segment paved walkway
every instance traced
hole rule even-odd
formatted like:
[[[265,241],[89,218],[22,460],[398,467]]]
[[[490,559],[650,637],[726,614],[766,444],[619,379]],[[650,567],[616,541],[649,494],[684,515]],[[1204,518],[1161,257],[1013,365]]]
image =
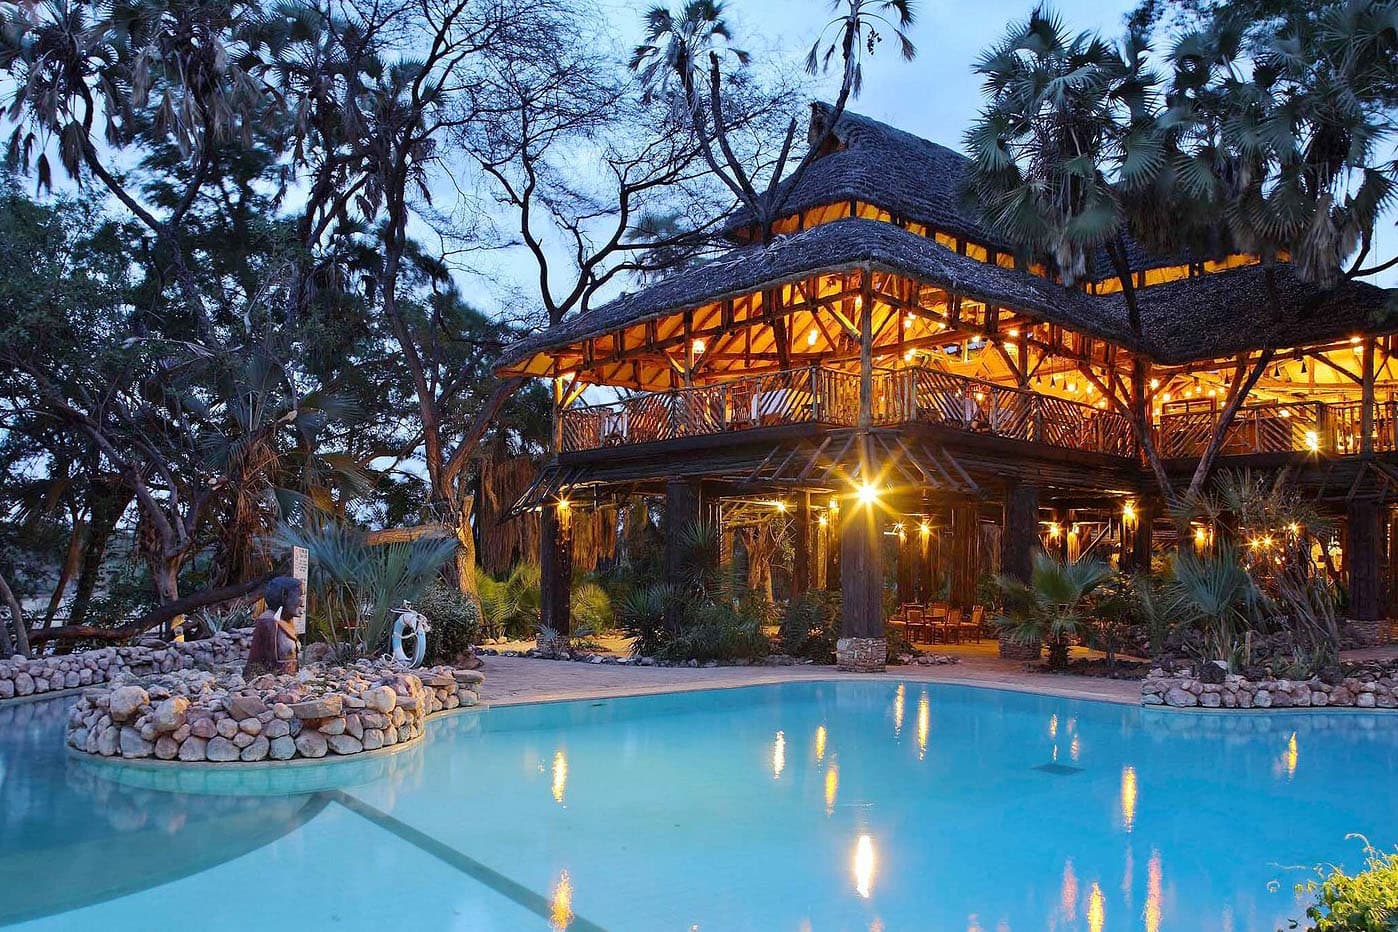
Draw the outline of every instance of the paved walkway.
[[[647,667],[553,661],[519,657],[482,657],[486,677],[481,696],[487,704],[499,706],[533,702],[651,694],[796,681],[872,678],[980,686],[1129,704],[1139,704],[1139,681],[1025,672],[1021,662],[999,660],[989,645],[954,649],[962,658],[962,663],[932,666],[890,666],[885,674],[845,674],[830,666],[682,668],[678,667]]]

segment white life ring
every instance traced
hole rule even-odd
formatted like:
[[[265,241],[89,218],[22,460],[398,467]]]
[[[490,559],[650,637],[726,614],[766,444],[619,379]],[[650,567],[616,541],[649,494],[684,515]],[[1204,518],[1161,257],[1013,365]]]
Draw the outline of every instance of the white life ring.
[[[397,616],[392,629],[391,641],[393,656],[396,661],[411,668],[420,667],[425,660],[427,635],[430,629],[428,619],[405,602],[403,607],[395,610]],[[411,648],[411,657],[407,652]]]

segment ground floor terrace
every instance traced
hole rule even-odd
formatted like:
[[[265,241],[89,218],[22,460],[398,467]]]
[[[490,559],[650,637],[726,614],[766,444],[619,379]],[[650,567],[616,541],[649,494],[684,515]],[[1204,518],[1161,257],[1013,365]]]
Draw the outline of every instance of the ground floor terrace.
[[[1026,579],[1036,550],[1071,560],[1090,554],[1123,571],[1149,570],[1154,559],[1177,547],[1205,547],[1213,541],[1218,518],[1201,515],[1180,528],[1161,504],[1154,478],[1137,459],[1070,444],[1100,435],[1080,425],[1054,443],[936,420],[904,420],[868,430],[824,423],[755,423],[741,430],[563,452],[521,499],[540,509],[546,626],[568,631],[566,578],[572,570],[572,523],[605,515],[612,533],[624,539],[626,525],[644,521],[664,529],[667,568],[679,568],[684,557],[677,529],[701,521],[721,530],[723,556],[739,568],[740,581],[780,602],[812,589],[840,590],[847,638],[882,640],[886,621],[915,637],[947,644],[990,635],[991,580],[1002,574]],[[1398,523],[1389,494],[1398,454],[1376,450],[1366,454],[1226,448],[1216,467],[1278,478],[1323,514],[1312,556],[1344,590],[1352,634],[1371,643],[1388,636],[1398,586]],[[1282,436],[1275,421],[1246,416],[1236,423],[1255,440]],[[1196,460],[1183,458],[1166,462],[1177,482],[1187,483]],[[1113,416],[1092,408],[1083,423]],[[1269,546],[1261,533],[1247,545]]]

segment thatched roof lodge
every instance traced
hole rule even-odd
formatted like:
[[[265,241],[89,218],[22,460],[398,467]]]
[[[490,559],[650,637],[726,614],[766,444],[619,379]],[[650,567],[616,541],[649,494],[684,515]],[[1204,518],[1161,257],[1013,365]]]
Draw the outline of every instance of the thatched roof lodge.
[[[1240,254],[1159,258],[1133,245],[1129,252],[1141,326],[1132,328],[1118,278],[1101,270],[1072,286],[986,229],[964,194],[967,160],[954,151],[860,115],[844,113],[823,152],[784,200],[787,211],[766,238],[742,211],[725,224],[728,251],[511,346],[497,366],[500,374],[551,378],[555,387],[557,457],[519,507],[573,498],[602,508],[628,494],[666,491],[673,509],[713,508],[751,517],[753,501],[792,500],[801,516],[831,530],[797,532],[805,567],[792,585],[832,585],[841,558],[867,566],[874,557],[836,540],[839,498],[873,482],[888,506],[890,526],[938,528],[906,587],[913,595],[941,561],[947,564],[955,598],[968,599],[978,573],[1022,566],[1035,543],[1076,551],[1113,534],[1122,561],[1147,559],[1152,522],[1128,540],[1123,515],[1160,509],[1141,445],[1149,439],[1176,474],[1187,475],[1220,424],[1223,463],[1292,469],[1299,483],[1377,537],[1387,529],[1387,486],[1398,477],[1398,378],[1390,359],[1398,318],[1385,315],[1389,292],[1353,281],[1326,290],[1300,280],[1288,263]],[[1381,589],[1360,579],[1358,590],[1377,618]],[[581,403],[607,386],[630,391],[609,404]],[[821,138],[828,108],[813,107],[812,140]],[[979,547],[987,528],[995,528],[1003,546]],[[876,627],[852,623],[871,638]]]

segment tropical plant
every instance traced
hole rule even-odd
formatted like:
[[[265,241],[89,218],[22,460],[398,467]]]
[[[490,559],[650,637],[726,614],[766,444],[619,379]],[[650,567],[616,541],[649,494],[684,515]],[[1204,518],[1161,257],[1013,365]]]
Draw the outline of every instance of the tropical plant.
[[[763,630],[763,620],[728,603],[716,602],[686,603],[680,627],[656,650],[656,656],[670,661],[746,660],[757,660],[766,657],[772,645]]]
[[[835,656],[835,647],[840,628],[841,596],[840,591],[811,590],[789,601],[778,631],[778,642],[783,653],[813,660],[822,663],[833,663]]]
[[[573,585],[570,596],[571,632],[574,637],[586,637],[611,629],[614,623],[614,613],[611,600],[604,588],[595,582],[584,580]]]
[[[539,629],[541,610],[541,572],[538,563],[521,562],[501,581],[476,568],[476,585],[486,629],[495,636],[503,636],[515,639],[533,637]]]
[[[414,602],[414,607],[429,619],[430,631],[427,642],[428,658],[431,662],[452,662],[468,654],[479,639],[481,630],[481,618],[478,605],[458,590],[435,579],[421,593]]]
[[[675,588],[666,584],[654,584],[630,590],[616,604],[616,617],[620,628],[631,640],[631,651],[634,656],[655,656],[673,634],[669,623],[671,614],[670,607],[678,599]]]
[[[1252,628],[1259,604],[1259,590],[1244,567],[1238,549],[1230,543],[1222,542],[1215,549],[1201,553],[1188,549],[1176,551],[1170,564],[1164,589],[1167,611],[1177,619],[1177,624],[1194,629],[1200,635],[1197,659],[1201,662],[1223,661],[1235,670],[1244,659],[1245,633]]]
[[[1297,886],[1297,894],[1315,900],[1306,910],[1306,932],[1391,932],[1398,927],[1398,853],[1379,851],[1360,836],[1354,835],[1364,842],[1365,864],[1364,870],[1352,875],[1333,865],[1316,868],[1319,878]],[[1294,919],[1291,923],[1291,929],[1302,928]]]
[[[1053,669],[1066,668],[1071,641],[1084,637],[1091,629],[1089,597],[1111,576],[1111,569],[1101,561],[1090,557],[1072,561],[1062,560],[1041,551],[1035,553],[1029,582],[1006,576],[1001,576],[1002,609],[993,619],[994,624],[1010,639],[1026,645],[1045,644],[1048,648],[1048,664]]]
[[[303,528],[280,524],[275,540],[284,547],[300,546],[308,550],[311,608],[319,614],[330,640],[346,644],[357,654],[370,655],[387,648],[395,607],[417,598],[455,551],[455,542],[448,538],[421,538],[413,541],[376,545],[367,543],[365,533],[341,524],[326,521]]]

